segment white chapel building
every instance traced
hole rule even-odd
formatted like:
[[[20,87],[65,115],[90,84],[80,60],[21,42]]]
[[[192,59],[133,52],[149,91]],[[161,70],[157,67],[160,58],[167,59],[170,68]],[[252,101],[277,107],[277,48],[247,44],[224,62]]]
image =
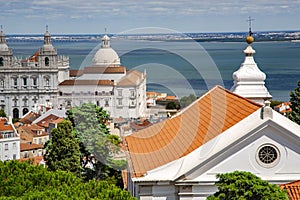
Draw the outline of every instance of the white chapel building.
[[[248,41],[248,46],[245,52],[245,62],[233,76],[235,80],[232,92],[217,85],[199,98],[193,103],[172,117],[125,137],[125,143],[128,161],[127,188],[137,198],[143,200],[203,200],[217,191],[216,182],[216,174],[237,171],[248,171],[273,184],[282,184],[300,179],[300,126],[272,109],[269,101],[261,102],[271,97],[264,85],[265,76],[257,67],[252,56],[254,52]]]

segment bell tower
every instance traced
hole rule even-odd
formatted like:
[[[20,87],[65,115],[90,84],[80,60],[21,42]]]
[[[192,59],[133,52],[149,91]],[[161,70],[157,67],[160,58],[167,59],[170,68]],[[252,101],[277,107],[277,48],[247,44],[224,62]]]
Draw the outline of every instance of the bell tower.
[[[57,52],[56,48],[52,45],[50,32],[49,34],[48,29],[48,24],[46,27],[46,31],[44,35],[44,42],[43,46],[39,49],[39,66],[43,68],[57,68]]]
[[[8,47],[6,43],[6,39],[5,34],[4,34],[2,25],[1,24],[0,41],[0,67],[10,67],[12,64],[13,56],[12,49]]]

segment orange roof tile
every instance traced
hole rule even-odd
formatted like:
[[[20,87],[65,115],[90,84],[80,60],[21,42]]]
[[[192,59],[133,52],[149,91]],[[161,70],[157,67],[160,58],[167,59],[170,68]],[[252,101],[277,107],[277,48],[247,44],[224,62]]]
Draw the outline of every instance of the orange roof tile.
[[[83,73],[85,74],[92,73],[105,73],[103,74],[108,73],[125,73],[126,71],[126,67],[122,66],[118,67],[99,67],[93,66],[91,67],[86,67],[83,69]]]
[[[291,183],[282,184],[281,183],[280,188],[286,190],[290,200],[299,200],[300,198],[300,180],[296,180],[298,181],[289,182]]]
[[[13,131],[14,130],[11,124],[8,124],[8,122],[7,118],[1,117],[0,118],[0,131]]]
[[[32,158],[22,158],[18,160],[21,162],[32,160],[34,165],[38,165],[43,159],[43,156],[36,156]]]
[[[205,143],[223,132],[260,108],[260,105],[247,99],[237,95],[219,86],[216,86],[194,102],[194,103],[187,107],[180,113],[173,116],[173,117],[142,130],[126,137],[125,140],[129,154],[131,172],[133,177],[142,176],[148,171],[184,156],[188,154]]]
[[[23,139],[23,131],[24,131],[29,134],[30,134],[34,137],[39,137],[48,135],[50,134],[44,131],[44,127],[42,127],[36,124],[26,124],[17,128],[18,132]],[[36,130],[37,132],[38,130],[43,132],[40,133],[42,134],[37,134]]]
[[[38,122],[37,121],[37,125],[42,126],[40,127],[45,127],[45,128],[49,127],[49,123],[54,123],[62,121],[63,119],[64,118],[61,118],[55,115],[52,114],[48,116]],[[62,119],[62,120],[60,120],[58,119]]]
[[[28,113],[19,120],[21,123],[26,124],[30,124],[36,119],[40,116],[40,115],[31,111]]]
[[[106,85],[110,86],[114,85],[114,81],[108,80],[66,80],[64,81],[59,84],[60,86],[65,85]]]
[[[72,77],[77,77],[82,75],[83,74],[83,70],[69,70],[69,76]]]
[[[43,145],[32,143],[31,144],[27,143],[20,143],[20,151],[24,151],[38,149],[43,149]]]
[[[121,79],[117,84],[119,86],[134,86],[140,84],[143,79],[144,81],[143,73],[137,70],[129,70],[126,75],[126,76]]]

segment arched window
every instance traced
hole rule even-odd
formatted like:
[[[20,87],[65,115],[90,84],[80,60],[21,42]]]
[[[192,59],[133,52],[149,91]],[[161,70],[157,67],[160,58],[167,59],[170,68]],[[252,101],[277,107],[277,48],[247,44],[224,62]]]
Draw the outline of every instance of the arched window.
[[[30,111],[26,108],[24,108],[23,111],[23,116],[29,112]]]
[[[0,66],[4,66],[4,61],[3,57],[0,57]]]
[[[18,108],[14,108],[13,111],[13,118],[19,118],[19,112]]]
[[[45,59],[45,66],[49,66],[49,58],[47,56]]]
[[[2,79],[0,79],[0,88],[4,88],[4,80]]]

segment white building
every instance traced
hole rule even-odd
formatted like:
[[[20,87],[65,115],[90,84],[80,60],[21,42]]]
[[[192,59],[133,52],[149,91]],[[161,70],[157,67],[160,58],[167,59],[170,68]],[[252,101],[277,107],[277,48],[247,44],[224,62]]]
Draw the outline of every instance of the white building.
[[[0,117],[0,159],[1,161],[10,160],[20,159],[20,138],[16,130],[11,122],[12,121],[8,121],[7,118]]]
[[[270,102],[266,101],[264,107],[260,104],[262,99],[270,97],[263,83],[265,76],[258,72],[249,52],[252,46],[248,46],[245,63],[234,77],[237,77],[235,85],[241,95],[245,93],[244,97],[218,86],[209,91],[189,106],[176,115],[166,120],[125,137],[128,154],[128,188],[132,194],[142,200],[155,199],[180,200],[201,200],[217,191],[216,182],[216,174],[232,172],[237,170],[250,172],[273,184],[282,184],[300,179],[300,126],[270,108]],[[251,60],[252,70],[248,68]],[[261,91],[265,91],[264,96]],[[251,101],[248,97],[253,97]]]
[[[0,109],[4,109],[7,115],[12,116],[15,118],[19,118],[34,108],[35,104],[41,104],[47,102],[51,102],[55,108],[57,105],[57,100],[58,84],[69,77],[69,58],[67,57],[57,55],[57,51],[53,46],[51,42],[51,37],[47,29],[44,35],[44,43],[40,49],[31,57],[24,59],[19,59],[13,56],[12,49],[7,46],[5,36],[1,29],[0,38],[0,89],[1,93],[0,98]]]
[[[110,45],[110,39],[106,34],[102,39],[101,47],[94,56],[93,61],[93,66],[88,66],[81,70],[71,70],[70,75],[72,79],[66,80],[59,84],[59,93],[58,98],[59,106],[66,108],[79,105],[86,102],[90,102],[102,107],[107,110],[112,118],[120,117],[125,118],[136,118],[145,116],[146,106],[146,74],[136,70],[128,70],[120,64],[120,59],[118,55]]]

